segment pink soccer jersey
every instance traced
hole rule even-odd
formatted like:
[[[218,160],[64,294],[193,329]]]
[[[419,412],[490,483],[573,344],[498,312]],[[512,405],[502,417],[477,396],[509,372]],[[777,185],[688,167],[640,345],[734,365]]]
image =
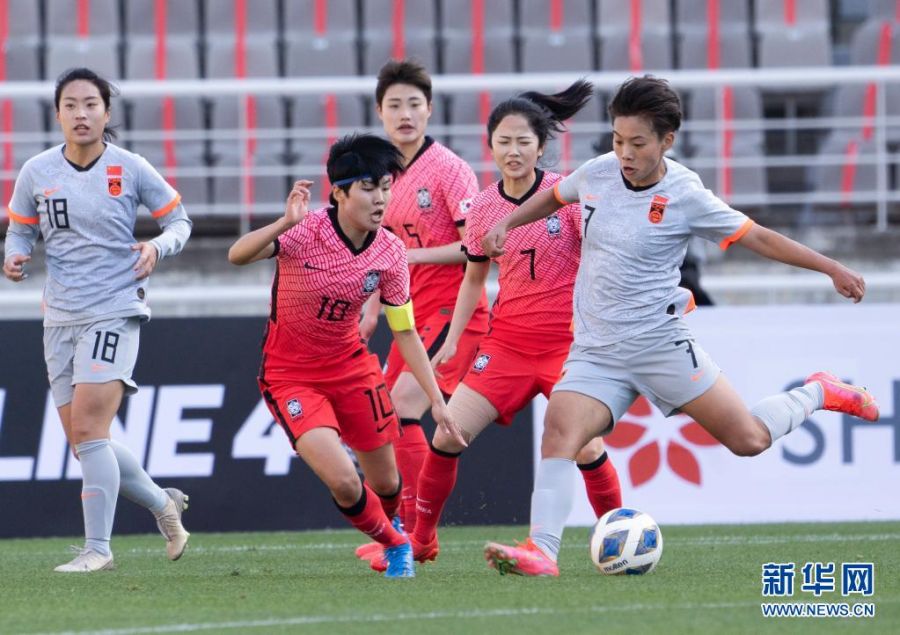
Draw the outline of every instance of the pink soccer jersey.
[[[276,243],[277,266],[272,287],[271,310],[264,350],[266,362],[287,366],[307,366],[312,362],[331,363],[355,352],[360,346],[358,324],[362,306],[372,293],[380,290],[382,302],[399,306],[409,301],[409,275],[405,249],[397,237],[383,229],[370,233],[362,247],[357,250],[338,225],[337,208],[326,208],[309,213],[303,221],[280,236]]]
[[[491,312],[491,337],[499,337],[531,350],[546,350],[571,340],[572,301],[573,287],[579,264],[581,239],[580,230],[581,217],[579,205],[567,205],[545,219],[513,229],[508,235],[504,246],[505,254],[495,259],[500,267],[499,284],[500,290]],[[471,261],[487,261],[481,243],[483,236],[536,192],[551,188],[563,178],[555,173],[537,170],[535,185],[520,199],[513,199],[504,192],[501,180],[482,191],[473,201],[468,216],[464,247]]]
[[[392,197],[385,215],[384,226],[400,237],[408,249],[436,247],[459,241],[459,227],[464,225],[466,220],[465,212],[470,200],[478,191],[476,176],[468,164],[444,146],[427,136],[423,147],[393,184]],[[410,283],[416,319],[419,323],[440,308],[454,306],[458,290],[464,275],[464,268],[459,265],[416,265],[411,268]]]

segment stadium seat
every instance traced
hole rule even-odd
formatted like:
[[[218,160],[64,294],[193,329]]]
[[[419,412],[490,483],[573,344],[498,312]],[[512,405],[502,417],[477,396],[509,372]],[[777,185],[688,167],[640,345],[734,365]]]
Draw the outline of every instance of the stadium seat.
[[[583,29],[589,30],[592,18],[591,11],[592,0],[520,0],[520,20],[522,28],[525,31],[551,28],[567,33],[579,31]]]
[[[92,37],[88,38],[49,38],[46,45],[45,70],[47,78],[54,80],[66,70],[75,67],[87,67],[93,70],[101,76],[108,79],[116,79],[120,77],[118,40],[111,37]]]
[[[802,66],[819,67],[832,65],[832,45],[830,36],[826,30],[786,29],[784,30],[768,30],[759,34],[758,62],[760,67],[793,67]]]
[[[714,160],[715,166],[694,168],[706,187],[714,191],[723,200],[730,203],[736,200],[747,202],[734,203],[739,206],[758,206],[766,204],[768,188],[762,147],[751,139],[735,136],[731,149],[731,159],[750,160],[751,164],[744,166],[731,165],[723,157],[720,148],[712,146],[701,146],[693,156],[694,159]]]
[[[235,37],[236,29],[243,25],[245,35],[268,37],[273,43],[279,31],[279,26],[282,22],[278,10],[279,0],[204,0],[204,14],[207,37]],[[239,17],[238,9],[244,7],[244,13]]]
[[[900,6],[896,0],[869,0],[867,15],[872,18],[890,20],[896,22],[900,22]]]
[[[712,13],[718,16],[718,26],[721,33],[743,32],[749,32],[749,9],[750,3],[730,0],[677,0],[676,5],[676,11],[677,29],[680,34],[697,33],[707,33]]]
[[[296,40],[290,39],[286,41],[286,75],[290,77],[317,76],[352,76],[357,74],[357,45],[355,39],[341,34],[329,35],[325,37],[309,38]]]
[[[525,0],[520,6],[522,25],[521,36],[521,67],[524,72],[580,71],[594,70],[594,38],[590,28],[591,20],[589,3],[585,0],[555,0],[549,3],[538,0]]]
[[[364,74],[374,75],[391,58],[409,57],[417,59],[433,72],[436,67],[436,22],[435,5],[433,0],[421,0],[414,2],[399,0],[367,0],[363,5],[363,20]]]
[[[0,46],[0,54],[2,58],[5,71],[5,81],[36,81],[40,79],[39,62],[39,47],[37,42],[11,40]]]
[[[842,205],[871,202],[877,186],[877,164],[873,161],[877,153],[875,138],[864,139],[859,135],[838,130],[827,136],[819,151],[820,158],[829,160],[829,165],[814,165],[810,167],[811,179],[817,191],[838,195]]]
[[[61,37],[103,37],[120,38],[120,13],[118,0],[52,0],[44,4],[46,12],[46,30],[48,44],[53,44]]]
[[[834,92],[832,102],[832,112],[834,116],[862,118],[861,125],[848,128],[840,128],[847,134],[859,135],[866,139],[876,137],[876,115],[879,99],[877,84],[872,84],[849,84],[838,87]],[[888,117],[900,117],[900,84],[886,84],[885,103]],[[895,144],[900,143],[900,126],[895,125],[886,127],[888,143]]]
[[[874,19],[864,22],[853,34],[850,44],[850,63],[856,65],[884,65],[900,62],[900,22],[896,23],[888,20]]]
[[[777,32],[786,29],[799,29],[805,31],[815,31],[827,33],[830,27],[830,20],[828,0],[756,0],[755,5],[754,28],[757,33]]]
[[[484,37],[481,59],[478,59],[473,51],[473,41],[471,35],[452,35],[442,39],[443,53],[443,72],[453,74],[466,74],[475,72],[475,67],[476,60],[481,66],[481,72],[494,73],[507,73],[515,71],[514,46],[511,33],[507,35]]]
[[[588,72],[593,71],[593,39],[590,33],[586,32],[579,34],[560,32],[550,32],[542,34],[533,33],[523,35],[521,51],[522,55],[522,72],[551,72],[555,71]]]
[[[200,75],[200,67],[198,51],[195,45],[187,46],[184,41],[170,39],[165,42],[162,50],[163,56],[158,58],[157,43],[155,39],[138,38],[128,42],[125,59],[126,77],[131,80],[148,80],[155,79],[160,72],[167,79],[198,79]],[[158,63],[164,65],[158,68]]]
[[[199,34],[199,3],[195,0],[128,0],[123,3],[125,13],[126,35],[126,43],[135,37],[154,37],[157,32],[157,12],[161,7],[165,12],[160,15],[165,15],[164,29],[167,37],[182,37],[197,38]]]
[[[705,31],[690,31],[684,33],[679,42],[679,59],[680,67],[684,69],[737,68],[746,68],[751,66],[751,45],[749,32],[736,31],[724,37],[719,37],[717,45],[709,41],[709,34]]]
[[[667,33],[653,33],[646,31],[641,32],[639,45],[635,47],[631,46],[632,35],[628,30],[601,36],[600,49],[600,68],[605,71],[624,71],[635,72],[647,70],[658,70],[671,69],[673,64],[671,42]],[[636,50],[640,52],[639,56],[633,55]]]
[[[19,168],[28,159],[43,150],[46,146],[45,139],[44,116],[41,108],[36,108],[34,98],[0,99],[0,134],[9,133],[23,138],[10,142],[12,167]],[[6,157],[6,142],[0,144],[0,157]],[[62,141],[60,135],[54,135],[54,142]],[[3,205],[9,200],[5,199]]]
[[[39,44],[41,31],[39,15],[40,3],[33,0],[6,0],[0,8],[5,8],[6,13],[4,17],[6,28],[4,39],[6,45],[14,44],[18,46],[27,44],[33,46]],[[7,66],[7,79],[10,70]]]
[[[726,88],[731,93],[728,97],[723,93],[720,100],[716,89],[693,89],[688,93],[686,101],[687,111],[691,122],[701,122],[712,124],[720,119],[742,122],[762,121],[763,117],[762,99],[758,88],[746,86],[734,86]],[[690,132],[687,145],[695,152],[703,152],[707,154],[720,146],[720,138],[716,129]],[[764,144],[764,131],[760,129],[752,130],[733,130],[735,144],[743,147],[752,146],[762,148]]]
[[[358,19],[355,0],[291,0],[284,3],[284,9],[285,39],[307,39],[311,37],[338,36],[344,39],[357,38]]]
[[[603,38],[624,32],[630,32],[634,21],[641,25],[639,30],[643,33],[664,34],[671,34],[670,7],[670,0],[598,0],[597,9],[597,33]]]

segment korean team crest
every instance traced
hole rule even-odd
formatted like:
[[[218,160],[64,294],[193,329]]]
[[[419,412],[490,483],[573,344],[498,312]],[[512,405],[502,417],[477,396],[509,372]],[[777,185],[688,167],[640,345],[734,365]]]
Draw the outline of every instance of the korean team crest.
[[[666,207],[669,199],[666,197],[659,195],[655,195],[652,200],[648,217],[651,223],[658,224],[662,222]]]
[[[460,201],[459,204],[459,209],[461,214],[467,214],[470,210],[472,206],[472,198],[468,198]]]
[[[473,365],[473,370],[477,372],[481,372],[485,369],[489,362],[492,357],[488,354],[482,354],[478,356]]]
[[[554,213],[546,219],[546,223],[548,235],[552,238],[558,237],[561,233],[561,222],[557,214]]]
[[[295,398],[286,401],[286,407],[289,414],[293,420],[302,415],[303,411],[302,406],[299,400]]]
[[[366,273],[363,286],[363,293],[372,293],[378,286],[380,281],[381,273],[382,272],[373,270]]]
[[[432,200],[431,195],[429,191],[425,186],[417,191],[417,203],[420,209],[425,210],[430,210],[432,204]]]
[[[122,166],[115,166],[111,165],[107,167],[108,189],[109,194],[114,197],[118,197],[122,191]]]

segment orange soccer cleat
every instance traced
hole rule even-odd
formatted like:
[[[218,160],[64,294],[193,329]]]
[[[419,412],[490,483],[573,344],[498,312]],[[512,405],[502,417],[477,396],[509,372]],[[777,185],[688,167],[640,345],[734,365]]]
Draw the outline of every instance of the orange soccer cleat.
[[[357,548],[356,554],[359,559],[368,561],[371,569],[375,571],[382,572],[386,570],[387,564],[385,560],[384,549],[383,545],[374,542],[368,543]],[[432,541],[426,544],[418,543],[413,536],[410,536],[410,541],[412,545],[414,559],[418,562],[423,563],[427,561],[434,561],[439,553],[439,544],[436,534]]]
[[[485,558],[489,566],[498,570],[501,575],[511,574],[527,576],[559,576],[558,565],[534,544],[531,539],[527,538],[524,543],[519,543],[515,546],[508,546],[497,543],[486,543],[484,550]]]
[[[824,395],[823,409],[840,412],[852,415],[868,421],[877,421],[879,417],[879,411],[878,406],[874,398],[865,388],[841,382],[838,378],[829,373],[820,371],[811,375],[806,379],[806,383],[819,382],[823,389]]]

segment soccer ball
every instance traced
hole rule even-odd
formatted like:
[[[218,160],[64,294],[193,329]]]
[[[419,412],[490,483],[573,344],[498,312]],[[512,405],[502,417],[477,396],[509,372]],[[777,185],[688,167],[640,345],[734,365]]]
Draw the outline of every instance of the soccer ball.
[[[618,508],[605,513],[597,522],[592,530],[590,540],[590,559],[600,572],[606,575],[615,575],[624,574],[637,575],[652,572],[661,557],[663,546],[663,538],[657,523],[647,514],[630,508]]]

